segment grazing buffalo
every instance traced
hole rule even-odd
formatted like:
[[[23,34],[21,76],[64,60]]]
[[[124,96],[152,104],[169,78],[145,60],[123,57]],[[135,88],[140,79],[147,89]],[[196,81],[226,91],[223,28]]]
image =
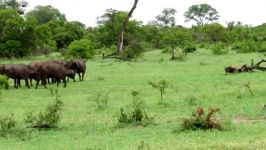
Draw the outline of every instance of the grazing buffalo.
[[[46,89],[46,80],[49,78],[54,78],[57,83],[57,87],[60,80],[63,80],[64,86],[65,88],[66,86],[66,76],[70,77],[70,78],[74,79],[75,74],[74,70],[66,68],[64,65],[56,62],[52,62],[51,60],[51,62],[47,62],[42,65],[41,66],[38,70],[39,76],[40,74],[40,79],[45,87]],[[36,86],[37,89],[39,82],[39,80],[38,79]]]
[[[78,74],[79,78],[80,81],[84,81],[84,77],[86,70],[86,60],[81,59],[77,59],[72,61],[75,62],[76,65],[75,72],[76,73]]]
[[[29,85],[28,80],[30,76],[36,76],[36,71],[33,70],[26,65],[24,64],[5,64],[0,66],[0,73],[5,75],[9,77],[10,78],[14,79],[14,87],[17,88],[20,86],[20,80],[23,79],[24,79],[27,87],[30,88]]]

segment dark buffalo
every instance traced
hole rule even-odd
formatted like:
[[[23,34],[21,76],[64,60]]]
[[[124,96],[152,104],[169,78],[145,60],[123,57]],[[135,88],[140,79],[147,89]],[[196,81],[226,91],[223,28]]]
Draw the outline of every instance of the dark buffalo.
[[[0,66],[1,74],[3,74],[9,77],[10,78],[14,79],[14,87],[17,88],[20,86],[20,80],[23,79],[24,79],[27,87],[30,88],[29,85],[28,80],[30,76],[36,76],[36,71],[33,70],[28,67],[27,65],[23,64],[5,64]]]
[[[84,81],[84,77],[86,70],[86,60],[81,59],[77,59],[75,60],[71,60],[76,64],[72,66],[76,67],[75,68],[75,73],[77,73],[79,77],[80,82],[81,81]]]
[[[74,70],[66,68],[64,65],[56,62],[47,62],[41,66],[38,71],[38,72],[40,76],[40,80],[41,78],[42,83],[45,87],[46,89],[46,82],[47,78],[54,78],[56,80],[57,84],[57,87],[60,80],[63,80],[64,86],[65,88],[66,86],[66,76],[67,76],[73,79],[75,75]],[[39,82],[39,80],[38,79],[36,86],[37,89]]]

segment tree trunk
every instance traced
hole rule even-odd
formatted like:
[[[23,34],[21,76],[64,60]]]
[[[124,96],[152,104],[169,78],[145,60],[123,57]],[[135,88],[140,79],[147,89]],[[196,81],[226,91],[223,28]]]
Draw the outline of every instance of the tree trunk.
[[[131,17],[133,13],[136,8],[138,1],[139,0],[133,0],[135,1],[133,6],[127,15],[127,16],[123,21],[120,29],[118,35],[117,51],[118,54],[122,55],[123,53],[123,40],[124,36],[123,38],[125,28],[128,22],[130,17]]]

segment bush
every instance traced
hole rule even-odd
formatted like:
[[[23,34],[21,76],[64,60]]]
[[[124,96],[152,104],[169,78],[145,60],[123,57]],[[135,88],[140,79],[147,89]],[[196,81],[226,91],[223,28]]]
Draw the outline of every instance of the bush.
[[[141,55],[144,50],[143,43],[140,42],[136,40],[134,40],[130,42],[129,45],[125,47],[124,54],[123,52],[124,57],[129,58],[135,58]]]
[[[4,137],[8,137],[13,136],[24,139],[26,135],[26,133],[24,129],[23,128],[19,128],[18,126],[18,122],[15,120],[14,115],[15,114],[12,114],[8,116],[1,119],[0,120],[0,136]]]
[[[266,50],[266,45],[262,42],[256,42],[252,40],[247,40],[245,41],[241,41],[237,42],[233,45],[232,49],[237,51],[239,53],[243,53],[258,52],[265,52]]]
[[[8,89],[9,85],[8,81],[8,77],[4,75],[0,75],[0,86],[6,88],[4,89]]]
[[[187,43],[184,48],[183,51],[185,53],[192,53],[196,51],[197,50],[197,46],[196,48],[195,44],[191,43]]]
[[[95,49],[94,43],[89,40],[85,39],[80,39],[82,40],[77,40],[73,42],[70,44],[66,53],[66,56],[72,58],[70,57],[78,58],[89,59],[93,58],[93,57],[95,53],[94,49]]]
[[[200,130],[215,129],[222,130],[221,123],[218,119],[214,117],[214,114],[220,111],[218,110],[220,109],[214,109],[210,108],[207,114],[205,115],[204,109],[202,107],[198,107],[196,111],[191,117],[191,118],[184,119],[183,123],[182,124],[182,130]]]
[[[224,54],[228,54],[228,50],[226,50],[226,47],[223,43],[219,42],[220,43],[216,43],[212,49],[213,54],[218,55]]]
[[[52,94],[55,93],[55,100],[54,104],[47,106],[47,107],[44,112],[40,112],[38,115],[34,115],[33,112],[31,112],[26,116],[25,120],[24,120],[26,124],[29,124],[29,127],[33,128],[46,129],[50,128],[54,128],[58,127],[58,124],[61,118],[61,114],[59,113],[59,109],[60,111],[62,105],[62,101],[59,100],[58,92],[56,89],[54,93],[52,89]]]
[[[98,109],[102,109],[106,108],[109,100],[109,94],[107,93],[103,93],[105,92],[101,91],[97,93],[95,99],[94,99],[97,105]]]
[[[132,91],[133,101],[132,106],[133,110],[129,113],[126,113],[122,107],[120,110],[120,115],[118,119],[120,126],[126,126],[131,124],[135,125],[139,125],[146,126],[150,125],[154,123],[154,118],[152,117],[153,118],[148,117],[145,110],[144,105],[142,101],[139,101],[139,96],[138,98],[139,92],[135,91]]]
[[[13,132],[14,132],[14,131],[16,127],[17,123],[14,118],[14,115],[13,114],[11,115],[1,119],[0,122],[0,135],[4,137],[5,137]]]
[[[148,81],[148,84],[152,86],[153,88],[157,89],[160,93],[160,101],[161,99],[160,104],[163,103],[163,97],[165,93],[165,91],[169,86],[169,84],[164,80],[162,80],[157,83],[153,83],[155,82]]]

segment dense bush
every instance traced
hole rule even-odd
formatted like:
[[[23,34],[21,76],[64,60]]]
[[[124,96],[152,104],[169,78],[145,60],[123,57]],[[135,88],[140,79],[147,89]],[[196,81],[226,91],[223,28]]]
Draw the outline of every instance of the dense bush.
[[[123,52],[124,57],[129,58],[135,58],[141,55],[144,50],[143,43],[136,40],[134,40],[130,42],[129,45],[125,47],[124,54]]]
[[[192,43],[187,43],[184,48],[183,51],[185,53],[192,53],[196,51],[197,49],[196,45]]]
[[[228,50],[227,50],[225,45],[223,43],[219,42],[215,44],[212,49],[212,53],[216,55],[227,54],[228,52]]]
[[[95,53],[95,48],[94,43],[89,40],[85,39],[81,39],[83,40],[77,40],[73,42],[70,44],[66,53],[67,58],[68,57],[81,58],[85,59],[89,59],[93,58],[93,57]]]
[[[120,115],[118,119],[119,125],[120,126],[125,126],[133,124],[134,125],[139,125],[146,126],[150,125],[154,123],[154,119],[152,116],[150,119],[146,113],[143,102],[139,100],[139,96],[138,98],[139,92],[135,91],[131,91],[133,92],[131,93],[133,97],[132,109],[129,113],[125,112],[123,108],[120,109]]]
[[[0,119],[0,136],[5,137],[16,136],[14,137],[24,138],[26,133],[24,129],[19,127],[18,124],[17,120],[15,120],[14,115],[15,114],[12,114],[10,115]]]
[[[214,116],[215,113],[219,112],[219,109],[214,109],[210,108],[207,114],[205,115],[204,109],[202,107],[198,107],[195,113],[192,114],[191,118],[184,119],[183,123],[182,124],[182,130],[200,130],[215,129],[222,130],[221,123],[221,121],[220,121],[216,118]]]

